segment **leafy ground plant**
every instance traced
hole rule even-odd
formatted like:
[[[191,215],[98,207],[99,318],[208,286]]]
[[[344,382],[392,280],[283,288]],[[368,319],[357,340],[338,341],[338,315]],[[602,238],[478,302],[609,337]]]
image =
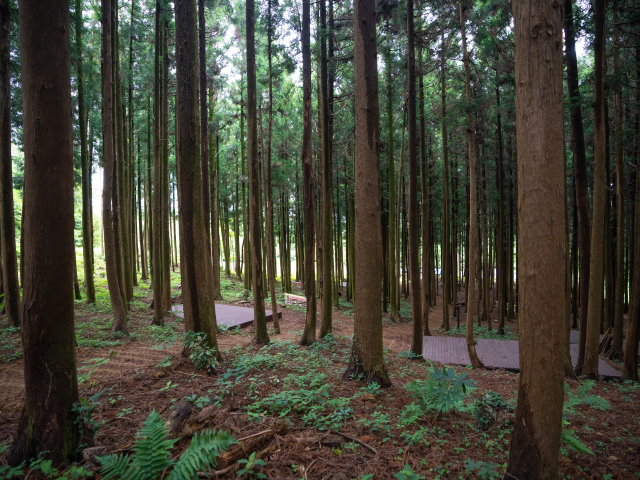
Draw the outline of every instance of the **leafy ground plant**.
[[[166,478],[170,480],[184,480],[197,478],[199,471],[207,472],[216,466],[219,455],[237,441],[229,434],[222,431],[217,432],[207,429],[199,434],[195,434],[188,449],[176,461],[169,458],[170,452],[177,440],[168,438],[169,430],[164,421],[154,409],[144,423],[135,440],[133,448],[134,455],[111,454],[98,458],[103,467],[101,472],[104,480],[115,478],[130,480],[159,478],[162,472],[172,470]]]
[[[196,369],[211,372],[215,371],[217,364],[217,354],[216,350],[206,345],[206,335],[202,332],[194,332],[190,331],[183,334],[183,341],[185,349],[189,352],[189,357],[194,364]]]
[[[421,402],[423,407],[429,410],[436,410],[437,412],[460,411],[464,400],[467,396],[475,388],[476,380],[466,379],[467,374],[464,372],[459,375],[451,368],[444,366],[441,371],[435,366],[430,373],[430,379],[423,381],[414,381],[408,384],[405,388],[415,397]]]

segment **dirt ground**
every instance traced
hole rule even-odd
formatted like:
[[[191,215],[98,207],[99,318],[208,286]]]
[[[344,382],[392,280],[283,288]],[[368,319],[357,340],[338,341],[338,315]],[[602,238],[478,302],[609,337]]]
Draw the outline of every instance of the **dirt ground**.
[[[109,360],[92,371],[80,385],[80,396],[84,399],[103,391],[93,417],[100,424],[94,444],[105,446],[105,452],[129,453],[137,432],[153,408],[165,418],[183,397],[206,399],[214,404],[213,413],[204,423],[194,421],[203,406],[194,402],[193,412],[174,436],[179,438],[171,454],[177,458],[188,446],[194,431],[205,428],[227,429],[237,439],[253,438],[254,448],[266,464],[261,470],[270,479],[325,479],[346,480],[358,478],[393,479],[407,465],[420,478],[501,478],[507,461],[513,414],[504,410],[490,429],[483,431],[468,410],[446,412],[424,411],[409,423],[404,412],[412,404],[420,404],[409,384],[427,379],[433,370],[429,363],[407,359],[412,329],[409,317],[395,324],[384,315],[383,331],[385,359],[393,386],[373,393],[362,382],[341,380],[349,358],[354,315],[349,303],[341,299],[341,307],[333,311],[333,339],[314,348],[296,346],[305,324],[302,307],[284,307],[279,336],[269,330],[274,346],[261,348],[253,343],[251,328],[220,333],[219,344],[224,360],[211,375],[196,371],[190,360],[182,356],[180,338],[184,326],[178,318],[169,316],[165,327],[150,327],[150,292],[144,284],[137,291],[130,318],[131,337],[115,336],[109,332],[109,310],[103,299],[94,308],[78,301],[76,317],[79,345],[77,352],[78,367],[93,365],[93,359]],[[579,453],[563,445],[560,457],[563,478],[616,479],[640,477],[640,390],[636,384],[597,382],[590,392],[610,402],[611,411],[598,410],[582,404],[565,417],[567,424],[595,455]],[[6,362],[0,364],[0,445],[11,440],[17,427],[24,391],[22,358]],[[457,374],[464,373],[477,384],[466,401],[467,406],[490,390],[515,405],[519,375],[498,369],[474,371],[463,366],[452,366]],[[329,386],[327,397],[312,406],[311,413],[299,406],[287,411],[267,402],[283,392],[296,396],[294,384],[303,385],[310,377]],[[429,317],[431,334],[443,335],[441,305],[432,309]],[[239,304],[239,282],[226,282],[223,292],[228,303]],[[233,462],[231,469],[209,478],[235,478],[239,464]],[[17,332],[12,339],[5,335],[4,348],[16,345]],[[506,323],[509,335],[517,333],[516,321]],[[100,479],[98,463],[85,462]],[[244,368],[242,379],[229,373],[238,367]],[[575,392],[582,382],[567,380],[568,386]],[[474,462],[485,462],[486,470],[474,469]],[[33,471],[29,478],[46,478]],[[0,455],[0,465],[5,463],[6,451]],[[401,314],[410,308],[404,299]]]

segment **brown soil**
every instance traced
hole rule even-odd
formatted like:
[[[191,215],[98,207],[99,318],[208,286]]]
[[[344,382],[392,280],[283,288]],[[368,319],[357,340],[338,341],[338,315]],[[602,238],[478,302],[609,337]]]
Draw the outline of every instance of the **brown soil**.
[[[463,468],[467,459],[505,464],[508,459],[508,442],[513,416],[508,414],[487,432],[482,432],[468,413],[428,414],[417,424],[406,429],[396,428],[399,415],[404,406],[416,401],[404,387],[409,381],[427,379],[428,365],[397,356],[409,348],[411,337],[410,318],[398,323],[384,322],[384,347],[393,385],[371,402],[360,396],[352,401],[353,416],[340,427],[340,432],[358,438],[377,450],[376,456],[361,446],[320,430],[305,427],[299,414],[290,414],[290,430],[260,447],[266,466],[263,471],[268,478],[348,480],[372,473],[375,479],[390,479],[406,465],[426,478],[476,478]],[[188,359],[181,356],[179,342],[165,349],[151,349],[151,344],[135,337],[115,347],[96,350],[84,348],[77,349],[78,365],[95,358],[109,358],[109,362],[99,367],[87,382],[80,385],[80,396],[86,398],[104,389],[102,404],[95,410],[94,419],[102,423],[96,443],[108,446],[108,451],[127,448],[152,408],[166,415],[176,399],[195,394],[199,397],[219,392],[216,383],[219,377],[196,372]],[[634,477],[640,469],[640,389],[625,391],[614,384],[599,382],[591,392],[608,400],[614,409],[604,412],[585,406],[577,407],[578,415],[570,417],[571,427],[597,455],[578,454],[571,450],[560,455],[563,478],[621,479]],[[309,372],[305,365],[282,365],[270,370],[251,371],[248,375],[265,379],[252,393],[247,382],[238,383],[232,395],[222,396],[221,414],[211,417],[203,427],[228,429],[238,439],[269,429],[278,419],[269,415],[256,423],[246,416],[246,406],[282,390],[282,380],[290,374],[325,372],[333,385],[332,397],[352,397],[361,392],[362,383],[337,381],[344,369],[353,331],[353,314],[341,309],[333,311],[335,345],[322,353],[326,360],[325,366]],[[24,389],[22,376],[23,360],[0,364],[0,443],[11,439],[17,426]],[[477,381],[476,398],[489,389],[499,393],[507,400],[515,399],[518,386],[518,375],[501,370],[471,370],[458,366],[452,368]],[[233,358],[253,347],[251,329],[244,329],[238,334],[221,334],[219,344],[225,360],[217,372],[223,373]],[[304,325],[304,314],[284,307],[280,335],[270,333],[272,340],[297,342]],[[356,419],[370,419],[376,407],[390,415],[391,435],[362,426]],[[420,427],[428,428],[427,442],[409,447],[399,434],[414,431]],[[172,453],[175,457],[187,448],[193,431],[186,428],[179,435],[180,439]],[[439,305],[430,315],[431,334],[441,334],[442,313]],[[138,325],[148,324],[150,313],[141,307],[133,310],[131,322]],[[108,318],[108,314],[88,313],[76,316],[79,322],[97,318]],[[168,355],[174,355],[172,366],[165,369],[155,366]],[[507,330],[517,332],[517,322],[507,323]],[[236,478],[235,470],[218,478]],[[575,389],[579,383],[569,380],[568,385]],[[170,382],[178,387],[162,390]]]

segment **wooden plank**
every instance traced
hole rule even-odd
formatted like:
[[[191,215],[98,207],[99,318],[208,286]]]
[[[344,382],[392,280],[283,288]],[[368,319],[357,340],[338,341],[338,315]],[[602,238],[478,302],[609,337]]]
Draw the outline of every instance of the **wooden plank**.
[[[519,342],[514,340],[479,339],[478,338],[476,348],[478,355],[487,368],[502,368],[512,371],[519,371]],[[447,364],[470,365],[465,338],[458,337],[426,336],[423,343],[423,357],[428,360],[436,361]],[[605,378],[620,378],[621,374],[604,360],[600,359],[599,364],[599,375]],[[573,365],[577,364],[578,349],[577,345],[571,345],[570,348]]]
[[[570,344],[575,344],[576,346],[579,342],[579,331],[577,330],[571,330],[570,333]],[[626,339],[623,339],[623,351],[626,346]],[[600,343],[603,339],[605,335],[600,335],[599,337]],[[640,346],[639,344],[638,353],[640,356]]]
[[[252,325],[254,320],[254,312],[253,308],[228,305],[216,303],[215,306],[217,324],[226,326],[228,328],[240,327],[242,328],[247,327]],[[184,319],[183,305],[174,305],[172,308],[172,312],[177,316]],[[266,320],[268,322],[273,320],[272,310],[265,310]],[[282,318],[282,312],[278,312],[278,318]]]

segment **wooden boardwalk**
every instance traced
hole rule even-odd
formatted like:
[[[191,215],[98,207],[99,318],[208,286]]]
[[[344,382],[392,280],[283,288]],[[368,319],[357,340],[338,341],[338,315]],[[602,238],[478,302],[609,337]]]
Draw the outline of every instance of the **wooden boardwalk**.
[[[576,344],[576,346],[579,342],[579,331],[577,330],[571,330],[570,333],[570,344]],[[600,343],[603,339],[605,335],[600,335],[599,338]],[[623,340],[623,350],[626,346],[626,340]],[[640,344],[638,350],[639,356],[640,354]]]
[[[254,316],[254,312],[253,308],[227,305],[215,303],[215,307],[217,324],[226,326],[228,328],[240,327],[242,328],[250,326],[253,324]],[[174,305],[172,308],[172,312],[177,316],[184,319],[183,305]],[[265,310],[266,318],[267,322],[272,321],[273,317],[271,310]],[[282,318],[282,312],[278,312],[278,319]]]
[[[519,371],[519,342],[515,340],[478,339],[476,347],[477,354],[486,367],[501,368],[513,371]],[[459,337],[425,336],[423,346],[423,357],[428,360],[436,361],[447,364],[470,365],[465,338]],[[620,378],[622,374],[600,358],[599,363],[599,374],[606,378]],[[571,343],[570,350],[573,365],[577,364],[578,350],[577,345]]]

